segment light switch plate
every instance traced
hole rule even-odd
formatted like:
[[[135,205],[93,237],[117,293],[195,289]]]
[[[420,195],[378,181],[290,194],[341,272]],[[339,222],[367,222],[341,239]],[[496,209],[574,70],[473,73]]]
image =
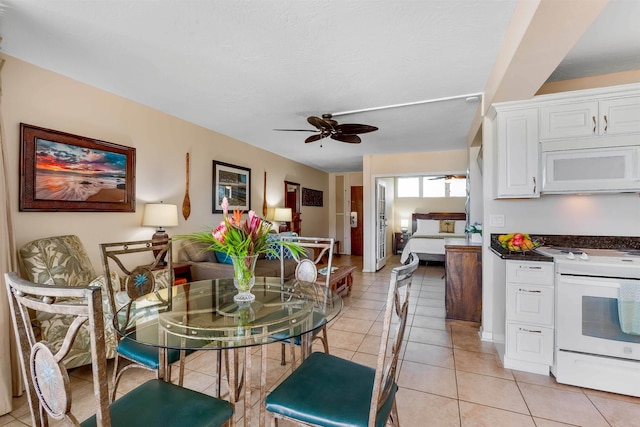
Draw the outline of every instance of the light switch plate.
[[[504,227],[505,225],[505,218],[504,214],[490,214],[490,226],[495,227]]]

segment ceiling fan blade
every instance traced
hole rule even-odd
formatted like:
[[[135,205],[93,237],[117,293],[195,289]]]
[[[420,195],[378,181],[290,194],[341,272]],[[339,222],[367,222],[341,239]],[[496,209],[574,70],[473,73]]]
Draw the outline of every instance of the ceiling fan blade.
[[[343,142],[356,144],[361,142],[361,138],[357,135],[349,134],[336,133],[331,135],[331,139],[337,140]]]
[[[325,135],[321,133],[320,134],[314,135],[311,136],[305,139],[305,143],[309,143],[317,141],[325,137]]]
[[[308,123],[309,123],[317,128],[322,131],[329,129],[331,129],[334,125],[334,124],[330,122],[335,122],[336,125],[338,123],[332,120],[328,121],[315,116],[311,116],[307,118]]]
[[[371,132],[378,130],[378,128],[374,126],[365,125],[361,124],[340,124],[335,127],[336,131],[345,134],[359,134]]]
[[[293,131],[310,132],[317,132],[317,130],[305,129],[272,129],[275,131]]]

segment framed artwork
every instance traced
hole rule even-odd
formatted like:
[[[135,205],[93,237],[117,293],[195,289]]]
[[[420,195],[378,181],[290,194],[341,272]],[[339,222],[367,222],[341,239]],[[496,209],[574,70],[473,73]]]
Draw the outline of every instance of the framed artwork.
[[[308,206],[323,207],[323,192],[319,190],[315,190],[307,188],[302,188],[302,206]]]
[[[21,123],[20,179],[19,190],[19,211],[78,211],[135,212],[135,148],[128,147],[112,143]]]
[[[251,209],[250,204],[251,169],[226,163],[220,162],[213,160],[213,170],[212,213],[223,213],[221,204],[224,197],[227,197],[230,211],[237,209],[247,211]]]

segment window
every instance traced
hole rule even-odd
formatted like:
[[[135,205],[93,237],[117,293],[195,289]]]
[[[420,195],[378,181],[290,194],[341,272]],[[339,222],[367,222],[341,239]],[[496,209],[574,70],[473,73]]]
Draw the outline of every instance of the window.
[[[420,182],[418,177],[409,177],[405,178],[397,178],[397,197],[401,198],[404,197],[420,197],[420,190],[419,188]]]
[[[417,197],[431,198],[466,197],[466,178],[453,178],[447,179],[443,176],[421,176],[419,177],[401,177],[396,179],[397,193],[397,198],[419,198]]]

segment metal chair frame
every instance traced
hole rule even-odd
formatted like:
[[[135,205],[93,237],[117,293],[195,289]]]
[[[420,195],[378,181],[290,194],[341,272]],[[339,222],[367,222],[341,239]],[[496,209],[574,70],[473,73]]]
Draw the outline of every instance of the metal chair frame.
[[[310,260],[315,267],[316,271],[314,282],[321,283],[317,277],[317,265],[321,263],[325,255],[327,255],[327,273],[325,277],[324,286],[329,287],[334,245],[334,238],[309,237],[293,236],[282,236],[281,240],[296,243],[305,249],[307,258],[301,257],[300,254],[293,254],[294,259],[298,264],[295,273],[296,280],[306,281],[307,277],[301,277],[304,273],[301,267]],[[313,341],[318,340],[322,341],[324,353],[329,353],[329,345],[326,325],[323,325],[317,333],[313,333],[313,339],[301,339],[301,357],[303,360],[310,354]],[[293,371],[296,365],[295,350],[296,345],[293,338],[288,340],[290,349],[290,359]],[[281,282],[284,283],[284,246],[280,245],[280,250],[281,272]],[[286,341],[281,344],[281,365],[286,365]],[[309,252],[312,250],[313,254]],[[316,256],[316,249],[318,252]]]
[[[403,342],[407,318],[411,284],[414,273],[420,263],[417,254],[411,253],[408,264],[394,268],[391,272],[390,282],[375,373],[368,416],[368,427],[375,426],[377,413],[388,400],[397,385],[397,366]],[[285,415],[281,412],[272,413],[272,426],[276,427],[279,419],[285,419],[297,425],[306,426],[314,425]],[[318,411],[313,415],[317,419],[327,418],[317,414],[324,408],[331,405],[329,401],[323,401],[320,395],[315,401],[310,395],[305,401],[316,402],[318,403],[314,406]],[[394,394],[388,419],[394,427],[400,427],[396,402]],[[293,413],[296,411],[287,409],[282,412]],[[286,380],[273,391],[277,390],[289,380]],[[348,390],[341,390],[341,393],[348,393]],[[267,397],[267,410],[269,410],[269,402]],[[393,325],[396,333],[391,333]],[[279,402],[273,402],[277,407]],[[301,368],[306,363],[302,362]],[[341,372],[336,372],[337,376]]]
[[[119,242],[99,244],[105,277],[107,278],[108,284],[109,300],[114,318],[118,310],[114,287],[120,291],[126,291],[130,301],[127,305],[125,325],[130,315],[131,302],[142,295],[138,287],[134,286],[126,286],[124,290],[121,283],[115,284],[111,283],[112,270],[129,277],[141,268],[138,263],[132,267],[127,266],[131,260],[124,262],[123,257],[128,257],[134,254],[152,254],[154,258],[153,262],[142,268],[150,272],[156,270],[166,270],[168,283],[171,287],[175,280],[172,259],[172,245],[170,240],[163,241],[151,240],[140,240],[142,241]],[[171,365],[166,360],[166,351],[159,350],[159,369],[155,369],[123,355],[116,351],[112,380],[113,388],[111,394],[111,401],[115,399],[117,389],[123,373],[132,368],[138,368],[155,372],[157,379],[171,379]],[[178,384],[183,386],[184,367],[186,352],[181,349]],[[172,292],[167,292],[168,303],[171,304]],[[117,266],[120,271],[113,270],[110,260]],[[159,264],[166,254],[166,265]],[[154,292],[159,295],[157,285],[154,283]],[[118,334],[118,345],[122,341],[122,337]],[[141,257],[135,256],[134,260],[141,261]]]

